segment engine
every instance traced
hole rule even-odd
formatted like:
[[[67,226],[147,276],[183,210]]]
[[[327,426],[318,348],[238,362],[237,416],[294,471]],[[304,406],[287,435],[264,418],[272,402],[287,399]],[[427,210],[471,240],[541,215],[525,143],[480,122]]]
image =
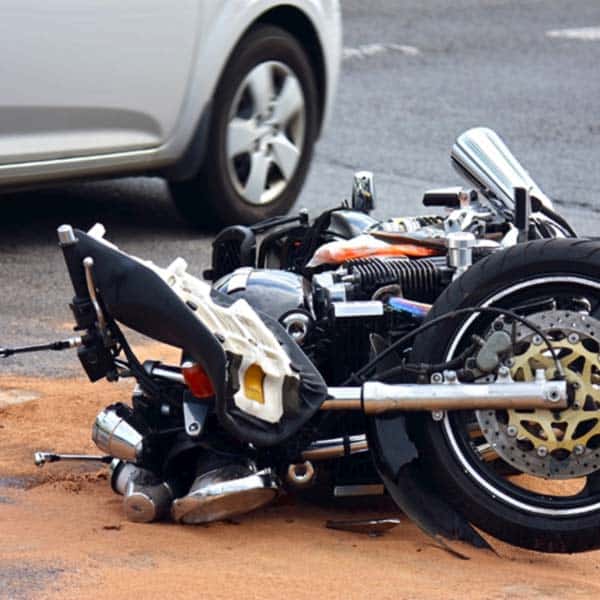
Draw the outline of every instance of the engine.
[[[242,267],[225,276],[215,283],[215,289],[234,298],[244,298],[254,309],[279,321],[319,368],[330,385],[337,385],[368,360],[372,343],[371,334],[378,334],[389,342],[408,332],[422,321],[432,303],[452,279],[454,269],[449,267],[446,257],[435,257],[412,260],[400,258],[384,258],[368,257],[348,261],[336,269],[314,274],[311,281],[299,274],[286,271]]]

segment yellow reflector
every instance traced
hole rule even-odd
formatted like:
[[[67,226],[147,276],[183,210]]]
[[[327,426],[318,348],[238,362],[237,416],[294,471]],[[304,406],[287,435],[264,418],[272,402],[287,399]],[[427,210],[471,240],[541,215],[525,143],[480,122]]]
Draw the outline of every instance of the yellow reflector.
[[[245,373],[244,380],[244,389],[246,397],[261,404],[264,404],[263,387],[264,373],[262,369],[258,364],[254,363],[248,367]]]

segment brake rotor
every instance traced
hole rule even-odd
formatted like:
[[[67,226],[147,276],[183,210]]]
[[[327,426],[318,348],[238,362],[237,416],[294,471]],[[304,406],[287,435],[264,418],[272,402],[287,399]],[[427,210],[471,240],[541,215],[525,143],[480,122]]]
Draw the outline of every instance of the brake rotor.
[[[507,462],[520,471],[545,478],[566,479],[584,476],[600,468],[600,322],[584,313],[560,310],[553,310],[530,315],[526,319],[537,326],[549,339],[564,370],[569,390],[569,408],[562,410],[535,409],[527,410],[488,410],[475,412],[482,433],[494,451]],[[533,381],[537,369],[543,369],[548,380],[555,376],[556,365],[551,353],[542,337],[523,324],[504,325],[516,342],[516,351],[509,363],[514,381]]]

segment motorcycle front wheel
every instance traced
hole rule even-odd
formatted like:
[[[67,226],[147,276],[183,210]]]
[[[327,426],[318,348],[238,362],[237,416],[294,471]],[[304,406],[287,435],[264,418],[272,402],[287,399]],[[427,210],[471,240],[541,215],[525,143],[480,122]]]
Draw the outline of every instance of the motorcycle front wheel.
[[[569,408],[562,411],[448,411],[440,422],[426,415],[416,436],[424,467],[429,470],[434,488],[475,526],[511,544],[544,552],[577,552],[600,547],[600,243],[570,239],[532,242],[497,253],[478,263],[453,283],[439,298],[428,316],[428,321],[453,310],[467,307],[490,306],[512,310],[537,324],[552,342],[565,372],[569,390]],[[412,363],[440,363],[456,356],[471,343],[473,334],[485,337],[494,327],[498,330],[497,316],[479,313],[445,320],[417,336],[411,358]],[[513,325],[508,318],[505,326],[517,342],[514,356],[506,360],[515,380],[531,380],[539,367],[552,377],[555,365],[548,349],[536,334],[526,327]]]

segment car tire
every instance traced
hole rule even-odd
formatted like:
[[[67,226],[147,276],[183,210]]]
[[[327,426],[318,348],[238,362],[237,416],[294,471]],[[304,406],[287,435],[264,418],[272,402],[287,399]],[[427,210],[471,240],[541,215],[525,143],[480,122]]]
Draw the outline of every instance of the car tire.
[[[269,25],[261,25],[252,29],[238,44],[225,68],[213,99],[213,108],[204,163],[196,177],[189,181],[169,183],[172,197],[180,213],[195,226],[205,227],[216,224],[250,224],[276,215],[285,214],[292,206],[304,182],[311,159],[319,122],[318,96],[312,67],[306,53],[296,39],[283,29]],[[265,184],[260,192],[261,179]]]

